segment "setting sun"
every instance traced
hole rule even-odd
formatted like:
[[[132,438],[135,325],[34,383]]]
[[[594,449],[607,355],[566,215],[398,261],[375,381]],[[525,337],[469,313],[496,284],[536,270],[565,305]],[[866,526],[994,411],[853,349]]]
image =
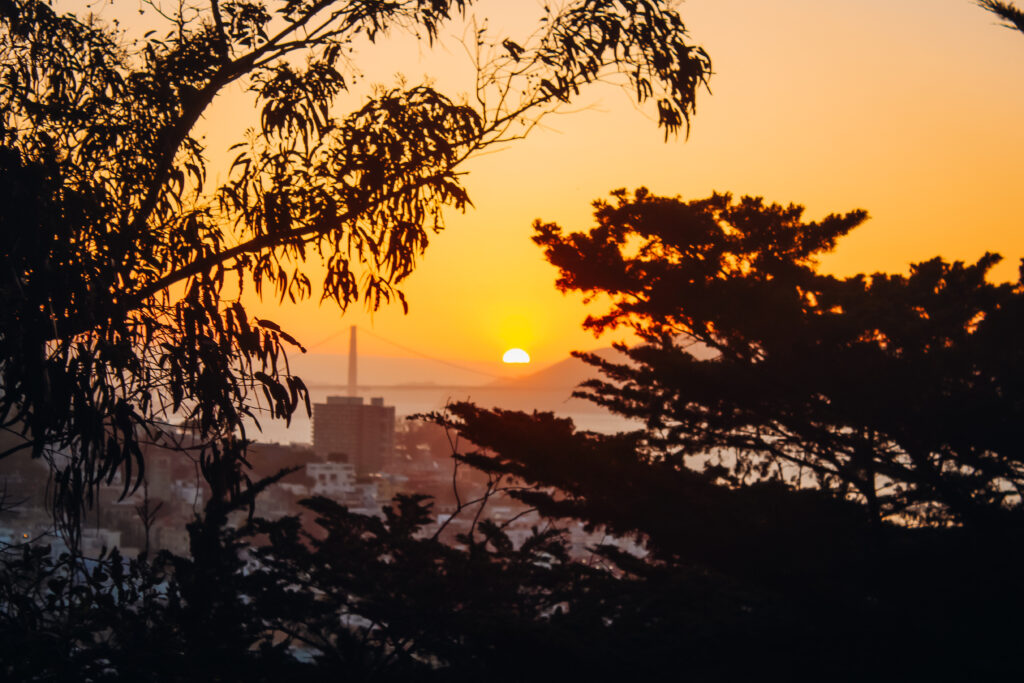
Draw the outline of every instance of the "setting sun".
[[[530,357],[527,352],[519,348],[512,348],[505,352],[502,358],[502,361],[507,364],[524,364],[530,362]]]

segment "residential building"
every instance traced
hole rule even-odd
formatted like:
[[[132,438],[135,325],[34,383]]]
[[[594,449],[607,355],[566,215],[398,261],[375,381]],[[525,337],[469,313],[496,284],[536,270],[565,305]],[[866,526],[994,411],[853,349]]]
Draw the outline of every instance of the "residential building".
[[[362,396],[328,396],[326,403],[318,403],[313,405],[313,450],[319,456],[326,459],[341,456],[354,467],[357,476],[362,477],[382,470],[386,463],[392,459],[394,449],[395,407],[385,406],[382,398],[371,398],[369,404],[364,404]]]

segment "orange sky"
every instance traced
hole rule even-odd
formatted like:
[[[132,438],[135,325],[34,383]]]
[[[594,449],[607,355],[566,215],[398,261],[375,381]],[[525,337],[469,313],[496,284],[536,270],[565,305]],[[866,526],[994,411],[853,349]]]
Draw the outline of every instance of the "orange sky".
[[[513,345],[527,349],[537,366],[558,361],[571,351],[607,344],[579,330],[585,311],[578,298],[561,296],[553,287],[555,273],[529,239],[531,222],[538,217],[576,230],[589,226],[590,202],[613,188],[647,186],[657,193],[696,198],[717,190],[805,204],[811,218],[856,208],[868,209],[872,218],[823,262],[826,269],[838,273],[905,269],[908,263],[940,254],[948,258],[973,259],[990,249],[1007,257],[997,276],[1011,278],[1024,251],[1024,228],[1018,209],[1024,190],[1024,35],[996,26],[995,18],[965,0],[921,0],[834,2],[815,0],[690,0],[679,6],[694,41],[705,46],[714,62],[713,94],[702,93],[689,140],[663,143],[661,133],[621,90],[603,86],[589,94],[584,110],[551,119],[529,139],[471,163],[467,183],[476,207],[464,215],[450,213],[448,230],[434,239],[422,264],[405,286],[412,311],[405,316],[397,306],[370,316],[360,309],[341,315],[332,306],[257,304],[254,312],[276,320],[310,346],[356,323],[430,356],[499,365],[502,352]],[[466,64],[456,40],[449,38],[436,62],[418,62],[420,47],[386,45],[374,56],[368,78],[390,81],[397,71],[417,82],[428,69],[442,88],[460,90],[457,66]],[[500,3],[491,24],[518,27],[539,3],[520,0],[510,16],[507,3]],[[360,351],[380,355],[406,355],[402,351],[364,334]],[[348,334],[340,334],[314,351],[345,353]]]

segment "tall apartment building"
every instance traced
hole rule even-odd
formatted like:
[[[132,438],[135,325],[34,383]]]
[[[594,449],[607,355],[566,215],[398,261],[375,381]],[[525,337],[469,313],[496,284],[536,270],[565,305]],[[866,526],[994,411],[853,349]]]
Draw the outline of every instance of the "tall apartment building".
[[[384,405],[383,398],[371,398],[369,404],[364,404],[361,396],[327,396],[327,403],[318,403],[313,405],[313,447],[316,454],[324,458],[342,456],[354,467],[358,477],[380,471],[393,455],[394,443],[395,408]]]

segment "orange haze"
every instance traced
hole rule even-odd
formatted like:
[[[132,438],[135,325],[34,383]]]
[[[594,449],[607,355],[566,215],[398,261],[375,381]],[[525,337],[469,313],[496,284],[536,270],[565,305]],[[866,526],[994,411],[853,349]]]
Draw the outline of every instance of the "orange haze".
[[[433,240],[422,264],[405,286],[412,310],[405,317],[396,306],[373,315],[354,309],[342,318],[332,306],[257,304],[256,312],[279,322],[319,353],[345,352],[347,334],[316,344],[355,323],[433,357],[498,363],[505,348],[526,348],[538,367],[562,359],[570,350],[604,345],[579,329],[586,310],[577,297],[564,297],[553,288],[555,273],[529,239],[535,217],[580,230],[590,225],[590,202],[615,188],[646,186],[658,193],[700,197],[717,190],[806,204],[810,218],[855,208],[866,208],[873,217],[822,262],[834,273],[905,269],[908,263],[938,255],[973,260],[989,249],[1007,257],[995,276],[1014,277],[1017,259],[1024,255],[1024,232],[1019,207],[1024,180],[1024,35],[997,26],[994,18],[967,0],[860,0],[856,2],[717,0],[691,0],[678,4],[694,41],[704,45],[714,61],[713,94],[702,93],[689,139],[662,143],[662,134],[625,93],[609,85],[594,90],[585,106],[550,119],[528,139],[473,162],[466,181],[476,207],[463,215],[450,213],[447,230]],[[414,44],[377,47],[366,79],[393,83],[396,71],[416,83],[428,72],[453,96],[468,89],[468,62],[455,35],[433,56]],[[541,2],[495,3],[491,28],[506,27],[514,39]],[[361,353],[405,356],[404,351],[364,335]],[[211,134],[220,133],[218,119],[211,113]],[[221,120],[237,121],[236,111]]]

